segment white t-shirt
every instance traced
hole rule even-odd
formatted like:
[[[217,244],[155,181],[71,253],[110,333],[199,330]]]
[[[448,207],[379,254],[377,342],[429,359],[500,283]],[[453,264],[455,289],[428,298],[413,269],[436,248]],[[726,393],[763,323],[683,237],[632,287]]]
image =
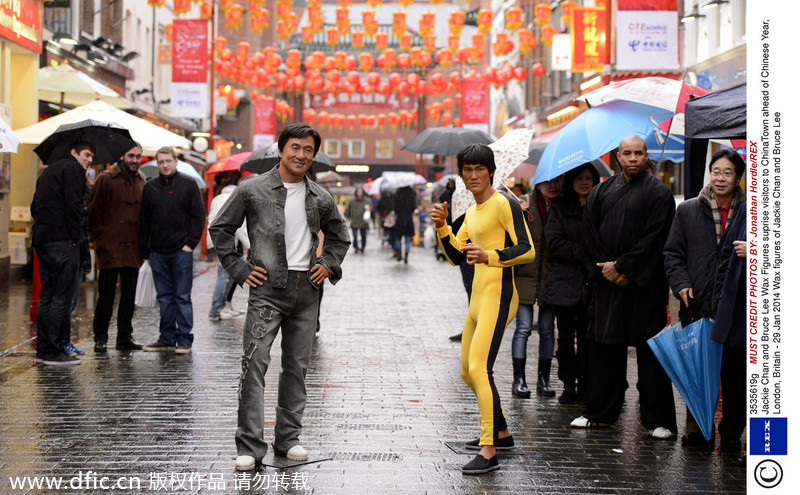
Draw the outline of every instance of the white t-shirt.
[[[287,264],[288,270],[305,271],[309,270],[311,260],[310,255],[312,243],[312,236],[308,225],[305,207],[305,196],[306,192],[305,181],[295,183],[283,183],[287,191],[285,210],[285,233]]]

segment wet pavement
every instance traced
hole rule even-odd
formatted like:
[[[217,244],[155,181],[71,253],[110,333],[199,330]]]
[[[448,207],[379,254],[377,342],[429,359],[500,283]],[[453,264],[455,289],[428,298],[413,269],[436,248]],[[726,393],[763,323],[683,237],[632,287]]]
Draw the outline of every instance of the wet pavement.
[[[307,377],[309,397],[301,440],[313,458],[329,459],[283,470],[266,466],[253,477],[234,474],[237,382],[239,375],[243,316],[215,323],[206,319],[217,271],[214,262],[197,261],[194,280],[195,340],[191,355],[114,351],[115,324],[112,320],[108,355],[94,354],[91,326],[95,296],[92,282],[84,284],[73,322],[73,342],[86,351],[80,366],[46,367],[34,366],[35,325],[29,324],[30,282],[18,279],[0,288],[0,493],[54,493],[54,489],[12,486],[12,482],[60,482],[63,493],[304,493],[327,494],[546,493],[745,493],[745,471],[734,455],[688,449],[676,441],[653,440],[638,422],[635,357],[629,356],[629,388],[622,417],[611,429],[573,430],[568,423],[582,412],[581,406],[561,406],[555,398],[518,399],[511,395],[511,324],[495,367],[495,378],[511,430],[523,455],[500,456],[501,470],[481,476],[464,476],[459,469],[472,457],[455,453],[444,442],[475,439],[479,432],[476,400],[459,375],[459,347],[447,338],[460,330],[468,303],[457,268],[436,260],[432,249],[413,248],[408,265],[395,261],[372,231],[365,254],[347,254],[342,281],[334,287],[326,285],[322,306],[322,324]],[[134,319],[134,337],[144,344],[158,337],[158,309],[138,308]],[[272,434],[280,348],[276,341],[267,380],[265,432]],[[535,383],[536,358],[528,361],[528,383]],[[683,403],[676,392],[679,426],[685,419]],[[234,303],[246,305],[246,290],[236,290]],[[529,343],[528,356],[537,356],[535,331]],[[553,384],[559,394],[561,390],[554,359]]]

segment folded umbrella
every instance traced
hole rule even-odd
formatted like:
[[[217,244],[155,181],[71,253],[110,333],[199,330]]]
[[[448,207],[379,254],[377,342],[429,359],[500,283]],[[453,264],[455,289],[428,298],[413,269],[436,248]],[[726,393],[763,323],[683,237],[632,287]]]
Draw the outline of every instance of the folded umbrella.
[[[277,143],[273,143],[269,145],[256,150],[245,160],[241,164],[240,170],[258,174],[264,173],[275,167],[280,161]],[[327,155],[319,150],[313,159],[311,170],[314,174],[334,169],[335,165]]]
[[[714,426],[714,417],[718,401],[722,352],[722,345],[710,339],[714,324],[709,320],[704,318],[684,327],[678,324],[666,328],[647,342],[690,410],[706,440],[710,440]]]
[[[128,130],[116,124],[88,119],[76,123],[66,124],[60,126],[48,137],[33,149],[45,164],[50,164],[59,159],[69,156],[71,146],[78,141],[88,142],[97,149],[92,163],[115,163],[128,151],[136,145]]]

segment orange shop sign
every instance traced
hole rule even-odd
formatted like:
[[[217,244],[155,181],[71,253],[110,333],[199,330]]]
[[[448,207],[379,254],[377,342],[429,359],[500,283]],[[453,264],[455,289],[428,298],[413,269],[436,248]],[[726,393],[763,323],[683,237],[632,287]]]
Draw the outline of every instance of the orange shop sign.
[[[606,61],[607,31],[606,10],[602,8],[590,8],[574,7],[571,24],[572,40],[572,72],[602,72]]]
[[[42,10],[43,2],[39,0],[16,0],[12,1],[4,0],[0,2],[0,36],[38,53],[42,53]]]

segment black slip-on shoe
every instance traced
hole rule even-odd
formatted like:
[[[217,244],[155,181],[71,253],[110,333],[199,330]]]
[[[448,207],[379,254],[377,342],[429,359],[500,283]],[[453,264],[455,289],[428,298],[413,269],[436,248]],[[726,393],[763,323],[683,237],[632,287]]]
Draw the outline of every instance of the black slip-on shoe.
[[[139,343],[132,339],[129,340],[117,341],[116,346],[116,350],[142,350],[143,345]]]
[[[513,434],[508,437],[504,438],[494,438],[494,446],[496,450],[501,451],[510,450],[514,448],[515,444],[514,445]],[[465,448],[469,450],[480,450],[481,446],[479,444],[480,438],[465,443]]]
[[[500,467],[497,456],[493,456],[491,459],[487,459],[478,453],[474,459],[462,467],[461,470],[463,474],[482,474],[499,469]]]
[[[96,342],[94,346],[94,351],[103,353],[107,352],[107,346],[106,342]]]

